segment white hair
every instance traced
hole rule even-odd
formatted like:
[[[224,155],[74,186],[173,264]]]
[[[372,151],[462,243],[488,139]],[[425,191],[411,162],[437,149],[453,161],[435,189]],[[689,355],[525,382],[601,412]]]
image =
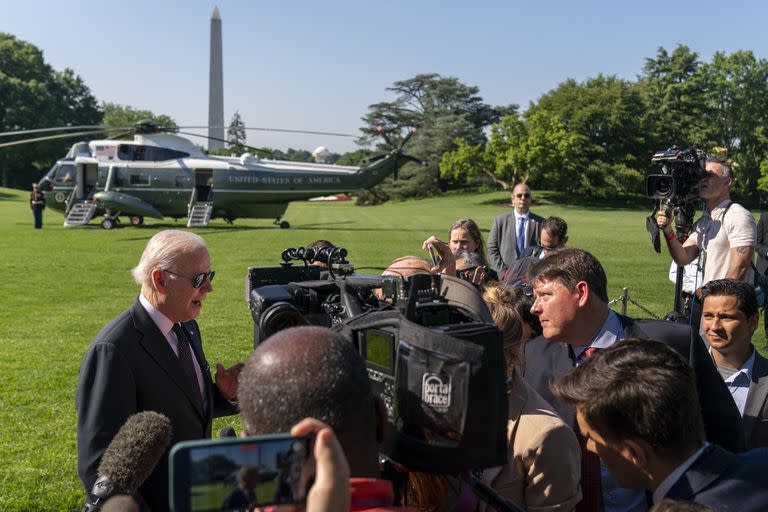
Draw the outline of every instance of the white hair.
[[[207,249],[204,240],[199,236],[189,231],[177,230],[163,230],[154,235],[146,245],[139,263],[131,272],[137,284],[151,286],[151,274],[153,269],[158,268],[166,270],[174,270],[176,262],[185,255],[200,249]]]

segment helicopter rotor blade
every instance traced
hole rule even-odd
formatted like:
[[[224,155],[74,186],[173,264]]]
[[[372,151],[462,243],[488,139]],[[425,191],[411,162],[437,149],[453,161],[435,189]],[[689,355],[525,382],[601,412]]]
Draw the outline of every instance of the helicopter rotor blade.
[[[4,132],[0,132],[0,137],[19,135],[27,135],[62,131],[89,130],[96,130],[129,129],[132,127],[124,126],[90,125],[83,125],[79,126],[67,126],[46,128],[17,130]]]
[[[189,132],[178,131],[177,133],[184,135],[202,138],[222,142],[227,143],[230,141],[216,137],[205,135],[197,134]],[[257,153],[258,154],[262,154],[266,156],[273,156],[274,152],[268,149],[262,148],[258,148],[244,144],[239,144],[244,148],[248,149]]]
[[[277,128],[249,127],[244,127],[245,130],[273,132],[292,133],[301,134],[320,135],[355,138],[358,136],[346,133],[330,132],[306,130],[283,129]],[[179,126],[178,129],[197,129],[220,128],[228,129],[228,126]]]
[[[100,129],[98,130],[84,131],[73,133],[62,134],[40,137],[9,142],[0,143],[0,148],[26,144],[36,142],[61,139],[72,138],[102,133],[106,130]]]

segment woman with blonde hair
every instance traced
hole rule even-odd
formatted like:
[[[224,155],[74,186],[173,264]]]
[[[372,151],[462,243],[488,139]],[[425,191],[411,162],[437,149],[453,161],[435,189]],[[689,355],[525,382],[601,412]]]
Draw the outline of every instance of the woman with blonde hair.
[[[502,334],[508,381],[508,461],[506,465],[483,470],[481,479],[499,494],[524,510],[549,511],[571,511],[581,499],[580,483],[580,449],[574,433],[553,410],[549,404],[523,380],[520,368],[522,337],[522,321],[514,306],[516,298],[514,291],[501,285],[487,285],[482,295],[490,311],[495,324]],[[478,511],[489,510],[485,503],[480,503]]]

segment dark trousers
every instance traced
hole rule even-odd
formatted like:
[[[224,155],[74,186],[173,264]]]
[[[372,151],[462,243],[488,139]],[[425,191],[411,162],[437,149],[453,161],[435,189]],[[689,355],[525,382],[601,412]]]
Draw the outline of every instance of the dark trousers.
[[[42,228],[43,218],[43,209],[41,208],[33,208],[34,221],[34,225],[35,229],[40,229]]]

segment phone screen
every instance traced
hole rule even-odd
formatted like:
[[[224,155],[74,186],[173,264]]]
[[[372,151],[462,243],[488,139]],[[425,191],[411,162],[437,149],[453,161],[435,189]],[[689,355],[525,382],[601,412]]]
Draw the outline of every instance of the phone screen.
[[[266,436],[185,442],[176,444],[171,452],[170,471],[172,489],[171,510],[196,512],[241,510],[269,505],[303,503],[314,476],[314,461],[311,456],[313,438],[297,438],[284,434]]]

